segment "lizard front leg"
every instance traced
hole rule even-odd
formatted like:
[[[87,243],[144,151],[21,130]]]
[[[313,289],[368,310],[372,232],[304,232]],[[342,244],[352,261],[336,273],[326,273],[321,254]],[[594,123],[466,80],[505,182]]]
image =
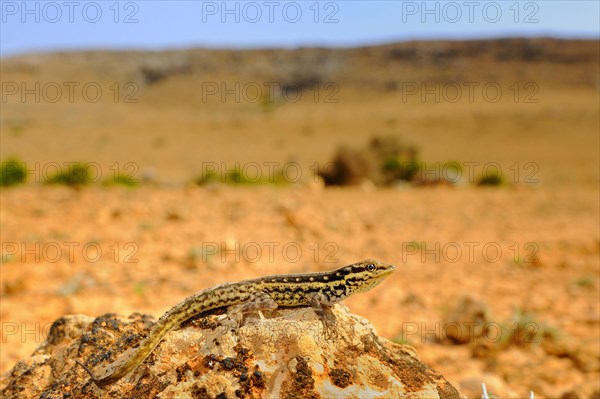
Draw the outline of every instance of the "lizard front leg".
[[[306,297],[310,306],[315,312],[323,324],[325,338],[332,339],[336,337],[335,327],[336,319],[334,314],[331,309],[332,304],[324,294],[316,292],[318,293],[310,293],[306,294]]]

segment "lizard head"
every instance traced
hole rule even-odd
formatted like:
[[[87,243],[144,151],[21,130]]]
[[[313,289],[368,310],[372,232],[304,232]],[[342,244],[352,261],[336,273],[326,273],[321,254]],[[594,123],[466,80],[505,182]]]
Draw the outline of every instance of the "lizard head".
[[[350,294],[368,291],[378,285],[395,270],[395,266],[377,261],[372,259],[368,259],[363,261],[349,265],[340,269],[340,273],[344,275],[345,282]]]

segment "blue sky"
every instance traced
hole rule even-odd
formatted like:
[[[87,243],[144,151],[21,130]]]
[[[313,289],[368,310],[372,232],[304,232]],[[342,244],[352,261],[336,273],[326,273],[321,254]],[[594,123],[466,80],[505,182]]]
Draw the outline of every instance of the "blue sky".
[[[157,49],[195,47],[236,47],[351,46],[402,40],[427,39],[467,39],[514,36],[543,36],[581,38],[598,38],[600,34],[599,20],[600,10],[598,1],[519,1],[515,0],[485,1],[347,1],[198,1],[118,1],[112,0],[82,1],[70,0],[14,1],[0,0],[1,23],[0,56],[40,51],[91,49]]]

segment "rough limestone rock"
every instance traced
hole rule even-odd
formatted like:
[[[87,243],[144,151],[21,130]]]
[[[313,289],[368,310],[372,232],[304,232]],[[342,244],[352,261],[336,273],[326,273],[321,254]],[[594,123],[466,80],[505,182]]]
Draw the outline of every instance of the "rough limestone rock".
[[[335,330],[325,330],[311,308],[279,309],[263,317],[250,314],[239,328],[222,315],[211,315],[189,322],[180,329],[170,332],[150,356],[134,371],[113,385],[103,389],[96,387],[84,370],[75,363],[75,358],[96,369],[114,361],[121,354],[139,343],[154,321],[151,317],[137,314],[124,318],[109,314],[95,319],[80,315],[65,316],[54,323],[47,339],[29,359],[22,360],[1,379],[1,398],[212,398],[299,398],[386,398],[460,398],[459,393],[440,375],[421,362],[412,347],[396,344],[377,336],[369,321],[349,313],[344,305],[334,305],[333,310],[337,320]]]

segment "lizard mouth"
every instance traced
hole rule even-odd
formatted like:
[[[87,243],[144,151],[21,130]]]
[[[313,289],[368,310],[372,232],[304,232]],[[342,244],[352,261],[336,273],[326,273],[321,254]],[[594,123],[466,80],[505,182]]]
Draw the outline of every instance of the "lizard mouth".
[[[387,265],[387,267],[381,271],[380,276],[382,279],[388,276],[396,270],[396,267],[392,265]]]

